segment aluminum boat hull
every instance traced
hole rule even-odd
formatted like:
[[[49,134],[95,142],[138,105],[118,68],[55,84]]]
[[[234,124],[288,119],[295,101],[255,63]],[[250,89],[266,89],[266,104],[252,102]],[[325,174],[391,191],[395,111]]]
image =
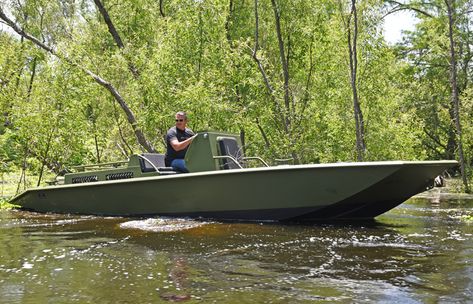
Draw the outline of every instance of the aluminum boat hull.
[[[388,161],[382,162],[344,163],[310,165],[280,166],[261,168],[228,170],[136,178],[125,180],[54,186],[30,189],[13,198],[11,202],[24,208],[40,212],[68,213],[111,216],[168,216],[208,218],[222,220],[293,221],[308,221],[334,219],[371,219],[390,210],[399,205],[415,194],[425,191],[433,185],[433,179],[447,169],[457,165],[457,161],[425,161],[419,162]]]

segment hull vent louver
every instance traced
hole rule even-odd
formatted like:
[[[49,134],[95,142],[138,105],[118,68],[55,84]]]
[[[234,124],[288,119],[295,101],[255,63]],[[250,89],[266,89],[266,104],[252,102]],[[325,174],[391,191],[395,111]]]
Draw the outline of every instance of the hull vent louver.
[[[94,182],[98,181],[98,179],[97,175],[94,175],[90,176],[83,176],[72,178],[72,183],[74,184],[81,183]]]
[[[117,180],[122,179],[133,178],[133,172],[122,172],[118,173],[108,174],[106,176],[106,180]]]

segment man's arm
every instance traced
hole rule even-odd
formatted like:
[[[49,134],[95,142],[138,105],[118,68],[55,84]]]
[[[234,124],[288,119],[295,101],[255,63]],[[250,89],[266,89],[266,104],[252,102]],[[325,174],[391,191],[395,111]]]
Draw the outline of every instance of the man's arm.
[[[172,147],[175,151],[179,151],[183,150],[189,146],[192,141],[197,135],[196,133],[195,135],[181,142],[178,141],[176,137],[172,138],[170,141],[170,143]]]

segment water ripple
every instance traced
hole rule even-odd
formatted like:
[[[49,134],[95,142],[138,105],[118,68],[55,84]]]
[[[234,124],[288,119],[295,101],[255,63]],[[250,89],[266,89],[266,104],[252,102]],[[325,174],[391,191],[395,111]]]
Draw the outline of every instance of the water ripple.
[[[149,219],[128,221],[120,224],[120,228],[127,229],[135,229],[154,232],[170,232],[186,230],[196,228],[210,223],[212,222],[204,222],[195,220],[178,218],[147,218]]]

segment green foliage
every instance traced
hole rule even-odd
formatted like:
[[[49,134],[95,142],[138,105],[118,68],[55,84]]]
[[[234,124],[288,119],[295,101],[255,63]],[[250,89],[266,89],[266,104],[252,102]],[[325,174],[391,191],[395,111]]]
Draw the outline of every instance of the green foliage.
[[[137,118],[137,123],[157,151],[164,151],[163,135],[173,123],[173,113],[185,109],[190,115],[190,127],[195,130],[214,129],[244,133],[248,154],[256,154],[268,159],[296,157],[303,163],[316,162],[351,161],[356,159],[355,134],[346,26],[349,2],[322,0],[275,1],[280,18],[282,40],[288,65],[289,106],[285,104],[284,80],[272,1],[258,0],[259,25],[258,57],[273,91],[269,91],[253,55],[255,44],[255,19],[254,2],[221,0],[199,1],[190,0],[164,1],[164,16],[160,14],[159,1],[135,0],[131,1],[102,1],[123,43],[120,49],[94,3],[85,1],[42,1],[28,2],[6,1],[19,26],[56,50],[62,60],[7,32],[0,32],[0,106],[3,122],[0,126],[0,150],[2,171],[16,170],[25,166],[36,174],[44,166],[55,172],[69,166],[90,162],[114,160],[142,150],[123,111],[111,94],[82,71],[87,69],[107,80],[117,89]],[[401,45],[387,46],[381,34],[382,17],[385,12],[382,0],[357,0],[359,17],[358,58],[358,91],[366,128],[367,160],[454,158],[455,146],[452,137],[452,121],[449,92],[447,19],[441,8],[431,17],[422,17],[417,27]],[[471,74],[466,45],[471,41],[468,19],[459,16],[458,29],[461,89],[463,136],[467,158],[471,163],[473,154],[472,95],[468,80]]]
[[[471,215],[462,215],[460,218],[462,221],[470,223],[473,223],[473,215],[469,214]]]
[[[12,204],[11,205],[8,201],[1,198],[0,199],[0,211],[3,210],[8,210],[16,208],[20,207],[19,206]]]

